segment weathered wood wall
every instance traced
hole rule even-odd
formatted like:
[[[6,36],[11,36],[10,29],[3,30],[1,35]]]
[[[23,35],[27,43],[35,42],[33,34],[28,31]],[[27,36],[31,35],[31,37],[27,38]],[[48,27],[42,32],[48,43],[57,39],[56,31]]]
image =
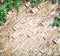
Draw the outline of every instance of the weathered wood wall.
[[[47,55],[51,56],[55,56],[58,55],[56,56],[60,55],[60,41],[59,43],[60,39],[59,41],[60,37],[60,28],[56,29],[58,28],[53,28],[50,26],[49,28],[49,24],[53,21],[53,18],[55,14],[54,8],[55,9],[57,5],[58,4],[54,5],[56,4],[52,5],[51,3],[47,2],[46,2],[39,4],[38,8],[34,7],[35,8],[31,8],[31,6],[29,2],[25,5],[28,7],[25,7],[24,5],[20,7],[20,9],[17,15],[17,11],[15,10],[10,11],[8,12],[9,16],[8,14],[9,19],[5,25],[0,29],[0,56],[42,56],[40,55],[45,56],[49,56]],[[32,14],[31,12],[32,10]]]

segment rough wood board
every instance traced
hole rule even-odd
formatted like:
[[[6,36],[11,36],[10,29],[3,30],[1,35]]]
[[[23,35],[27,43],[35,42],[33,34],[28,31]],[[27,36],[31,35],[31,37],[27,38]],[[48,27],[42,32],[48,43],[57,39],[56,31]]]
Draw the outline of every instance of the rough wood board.
[[[36,9],[34,8],[27,7],[26,9],[25,6],[20,9],[25,8],[25,9],[24,10],[20,10],[18,15],[14,17],[13,15],[11,19],[0,31],[0,37],[1,35],[0,39],[1,39],[0,43],[0,47],[3,47],[1,48],[0,48],[0,52],[1,54],[0,55],[3,56],[49,56],[47,55],[52,56],[59,56],[60,54],[60,44],[59,40],[60,36],[59,38],[60,34],[60,28],[56,29],[58,28],[54,28],[50,27],[52,26],[48,27],[51,22],[52,20],[53,22],[53,16],[55,16],[50,14],[54,12],[55,11],[51,11],[58,5],[53,5],[49,3],[48,2],[48,7],[46,7],[46,5],[47,1],[45,4],[41,6],[43,8],[39,10],[37,7]],[[27,10],[30,11],[32,9],[33,13],[27,12]],[[46,13],[44,12],[47,11]]]

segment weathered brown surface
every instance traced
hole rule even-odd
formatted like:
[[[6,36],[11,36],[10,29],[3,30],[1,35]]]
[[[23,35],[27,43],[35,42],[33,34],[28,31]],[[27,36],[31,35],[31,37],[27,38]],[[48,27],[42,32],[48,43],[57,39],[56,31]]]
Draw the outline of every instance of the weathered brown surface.
[[[1,28],[0,33],[0,53],[1,53],[0,55],[3,56],[49,56],[47,55],[52,56],[59,56],[60,52],[60,44],[59,46],[60,42],[59,43],[60,39],[59,41],[60,37],[60,28],[56,29],[58,28],[53,28],[50,26],[49,26],[50,24],[53,20],[54,14],[55,16],[55,12],[54,10],[57,5],[58,4],[54,5],[56,4],[52,5],[51,3],[47,2],[43,3],[42,3],[37,7],[39,8],[33,7],[35,8],[31,8],[29,4],[29,7],[26,3],[27,8],[24,6],[21,7],[17,15],[17,11],[14,11],[12,14],[11,10],[8,14],[9,14],[9,19],[7,23],[6,23],[4,27]],[[32,10],[32,14],[31,12]]]

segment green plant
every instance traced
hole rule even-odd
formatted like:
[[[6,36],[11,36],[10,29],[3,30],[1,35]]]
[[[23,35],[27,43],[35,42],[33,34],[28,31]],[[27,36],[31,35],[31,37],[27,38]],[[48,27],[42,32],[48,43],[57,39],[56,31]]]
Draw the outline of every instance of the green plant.
[[[60,4],[60,0],[58,0],[59,6]]]
[[[54,21],[52,25],[53,26],[55,26],[60,27],[60,18],[56,16],[54,19]]]
[[[17,1],[13,0],[5,0],[4,3],[7,10],[8,11],[14,8],[16,8],[18,10],[20,6],[23,2],[23,0],[15,0]]]
[[[13,2],[14,7],[18,10],[21,5],[23,4],[23,0],[15,0],[17,1],[13,0],[14,4]]]
[[[15,8],[18,10],[20,6],[23,2],[23,0],[15,0],[17,1],[13,0],[4,0],[3,2],[3,6],[0,7],[0,25],[3,25],[7,20],[7,12],[12,9]]]
[[[7,18],[7,12],[5,6],[1,6],[3,7],[0,7],[0,25],[2,25],[6,22]]]
[[[2,25],[6,22],[7,18],[7,12],[12,9],[15,8],[18,10],[19,10],[19,7],[23,4],[23,0],[15,0],[17,1],[13,0],[3,0],[3,6],[0,7],[0,25]],[[42,0],[30,0],[33,2],[31,2],[33,6],[37,6]]]
[[[7,9],[7,11],[11,10],[13,7],[13,1],[12,0],[8,2],[4,2],[6,3],[4,4],[6,9]]]
[[[37,6],[38,4],[42,2],[42,0],[32,0],[32,4],[33,6]]]

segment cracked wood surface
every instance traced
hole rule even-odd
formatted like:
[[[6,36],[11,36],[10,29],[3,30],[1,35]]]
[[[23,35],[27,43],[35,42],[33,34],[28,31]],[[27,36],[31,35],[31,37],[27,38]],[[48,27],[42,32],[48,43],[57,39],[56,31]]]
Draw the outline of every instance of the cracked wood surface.
[[[53,20],[53,18],[55,14],[54,9],[56,8],[57,4],[52,4],[54,5],[50,4],[52,3],[46,2],[39,4],[38,8],[34,7],[35,8],[31,8],[29,1],[25,6],[23,4],[22,8],[21,6],[19,11],[17,15],[17,11],[15,9],[12,13],[12,11],[9,11],[8,15],[9,19],[5,25],[0,29],[0,53],[1,53],[0,55],[3,56],[49,56],[47,55],[52,56],[56,56],[56,55],[58,56],[60,53],[60,44],[59,46],[60,42],[59,43],[60,35],[60,28],[53,28],[50,26],[49,25]],[[32,14],[31,12],[32,10]],[[28,5],[30,6],[27,6]],[[26,6],[28,7],[25,7]]]

